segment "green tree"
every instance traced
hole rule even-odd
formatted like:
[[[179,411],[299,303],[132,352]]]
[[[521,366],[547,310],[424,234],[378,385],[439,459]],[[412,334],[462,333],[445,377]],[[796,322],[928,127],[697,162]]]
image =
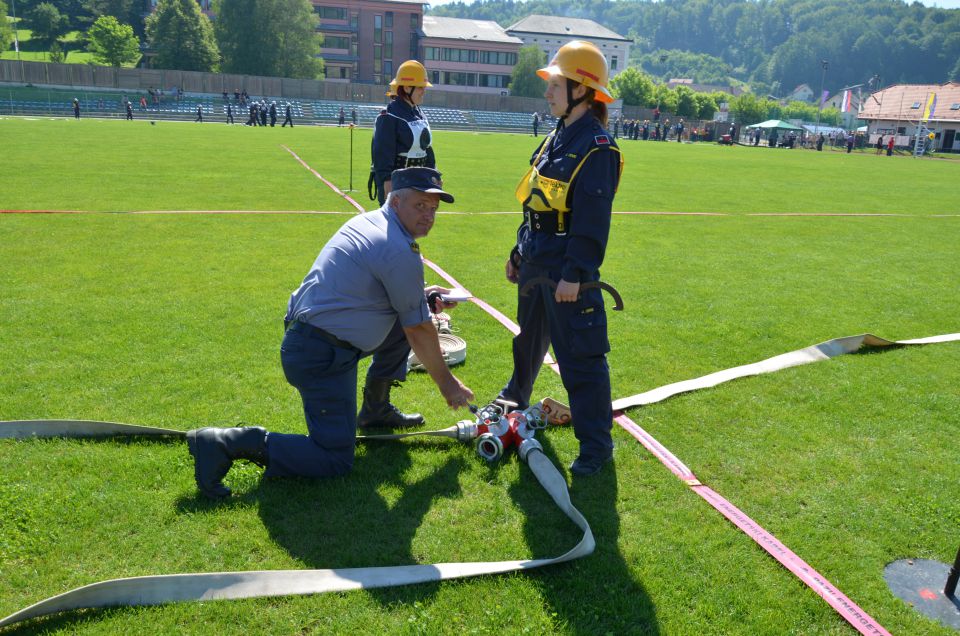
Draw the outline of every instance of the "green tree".
[[[322,38],[316,31],[318,19],[309,0],[221,0],[216,3],[217,18],[215,32],[223,57],[223,72],[310,79],[321,77],[323,70],[323,60],[318,56]]]
[[[139,41],[130,25],[119,23],[116,17],[109,15],[104,15],[97,19],[87,32],[87,48],[92,54],[96,61],[115,67],[135,62],[140,58]]]
[[[0,52],[5,51],[8,49],[13,41],[13,29],[7,17],[8,11],[7,7],[3,0],[0,0]]]
[[[670,113],[675,113],[677,108],[677,96],[675,92],[671,90],[664,84],[655,84],[654,93],[651,98],[651,102],[646,105],[650,107],[659,107],[660,111],[665,114]]]
[[[67,31],[69,22],[67,17],[60,12],[51,2],[41,2],[28,11],[23,21],[24,26],[32,30],[33,38],[43,45],[48,46]]]
[[[510,93],[515,96],[528,97],[542,97],[546,89],[543,80],[536,75],[536,70],[545,67],[547,62],[545,53],[536,45],[530,45],[519,48],[517,63],[513,69],[509,86]]]
[[[88,15],[86,19],[92,22],[101,16],[108,15],[116,17],[119,23],[129,24],[133,28],[135,35],[141,38],[145,35],[145,25],[141,10],[142,3],[135,0],[83,0],[83,7]]]
[[[706,93],[696,93],[694,97],[697,109],[697,118],[704,120],[712,120],[718,108],[718,105],[713,95]]]
[[[768,113],[768,105],[766,100],[762,100],[752,93],[743,93],[730,101],[730,109],[733,119],[740,124],[753,124],[766,120]]]
[[[638,106],[644,106],[651,102],[654,92],[654,84],[650,77],[635,67],[629,67],[620,73],[610,81],[610,87],[614,95],[623,100],[624,104]]]
[[[66,55],[58,41],[54,41],[50,46],[48,52],[48,58],[51,63],[64,63]]]
[[[147,20],[146,29],[150,48],[156,53],[151,65],[158,68],[194,71],[207,71],[216,70],[220,56],[209,19],[202,14],[196,0],[159,0],[156,10]]]
[[[695,93],[687,86],[680,85],[674,89],[677,105],[676,110],[676,114],[683,117],[695,117],[698,112],[698,107],[695,100]]]
[[[817,105],[805,102],[792,101],[783,107],[781,113],[783,118],[790,119],[799,119],[808,122],[812,122],[816,121]]]

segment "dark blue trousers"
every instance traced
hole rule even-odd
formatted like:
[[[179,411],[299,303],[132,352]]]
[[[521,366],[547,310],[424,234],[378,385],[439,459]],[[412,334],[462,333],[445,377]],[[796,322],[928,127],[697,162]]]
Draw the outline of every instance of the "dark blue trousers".
[[[336,346],[311,331],[286,331],[281,347],[281,361],[287,381],[299,391],[302,399],[308,435],[269,433],[267,440],[268,467],[265,476],[270,477],[290,476],[329,477],[346,474],[352,468],[355,449],[357,402],[357,366],[360,359],[372,353],[373,357],[367,376],[371,378],[386,378],[403,381],[406,376],[406,365],[410,347],[398,321],[383,343],[374,352],[364,353],[358,349]]]
[[[606,319],[602,296],[599,289],[586,290],[575,303],[556,303],[553,290],[544,285],[538,285],[526,296],[518,296],[517,321],[522,331],[513,339],[514,372],[500,396],[518,403],[522,409],[529,405],[533,387],[549,347],[552,343],[561,378],[568,395],[574,432],[580,444],[580,454],[589,457],[609,457],[613,447],[611,435],[613,413],[609,372],[606,354],[609,350]],[[531,278],[545,276],[559,282],[559,272],[525,263],[520,268],[519,289]]]

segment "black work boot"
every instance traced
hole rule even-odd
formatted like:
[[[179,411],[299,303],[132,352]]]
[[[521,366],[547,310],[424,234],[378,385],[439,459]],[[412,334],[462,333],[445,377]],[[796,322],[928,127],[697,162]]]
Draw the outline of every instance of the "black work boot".
[[[588,455],[580,454],[570,466],[570,471],[574,476],[581,477],[587,477],[595,475],[600,472],[606,463],[610,462],[613,458],[612,454],[606,456],[600,455]]]
[[[372,428],[376,427],[389,428],[401,428],[421,426],[425,420],[420,413],[405,414],[390,403],[390,391],[393,386],[399,386],[401,382],[386,378],[367,378],[366,384],[363,390],[363,403],[357,418],[357,423],[360,428]]]
[[[226,475],[235,459],[246,459],[265,467],[267,463],[266,443],[267,431],[261,427],[244,427],[242,428],[204,428],[188,431],[186,436],[189,450],[195,461],[195,478],[198,488],[205,496],[215,499],[230,496],[230,489],[222,483],[222,478]]]

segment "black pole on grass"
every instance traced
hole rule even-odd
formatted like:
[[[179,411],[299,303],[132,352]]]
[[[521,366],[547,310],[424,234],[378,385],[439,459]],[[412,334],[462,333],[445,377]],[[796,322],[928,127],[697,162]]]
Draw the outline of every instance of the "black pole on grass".
[[[958,582],[960,578],[960,548],[958,548],[958,552],[954,563],[948,575],[944,589],[944,595],[948,597],[955,598],[955,594]]]

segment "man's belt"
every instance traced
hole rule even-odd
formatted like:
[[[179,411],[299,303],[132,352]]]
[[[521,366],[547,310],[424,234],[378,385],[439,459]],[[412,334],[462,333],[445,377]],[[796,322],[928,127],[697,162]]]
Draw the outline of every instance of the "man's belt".
[[[398,154],[395,159],[395,169],[400,169],[408,167],[420,167],[426,165],[427,156],[422,157],[410,158],[403,154]]]
[[[622,297],[618,291],[612,286],[602,281],[591,281],[589,282],[581,283],[579,287],[579,293],[592,288],[599,288],[608,292],[613,298],[615,303],[613,309],[619,311],[623,311],[623,302]],[[558,284],[550,278],[543,276],[533,278],[526,282],[520,290],[518,295],[528,296],[533,287],[539,285],[546,285],[553,290],[557,289]]]
[[[301,333],[308,337],[321,339],[336,347],[356,351],[360,350],[350,343],[337,337],[329,332],[305,322],[297,321],[285,321],[285,327],[286,331],[293,331]]]
[[[566,235],[569,225],[569,212],[557,211],[542,212],[526,211],[526,223],[531,231],[541,233],[550,233],[562,235]],[[562,224],[563,230],[558,230]]]

